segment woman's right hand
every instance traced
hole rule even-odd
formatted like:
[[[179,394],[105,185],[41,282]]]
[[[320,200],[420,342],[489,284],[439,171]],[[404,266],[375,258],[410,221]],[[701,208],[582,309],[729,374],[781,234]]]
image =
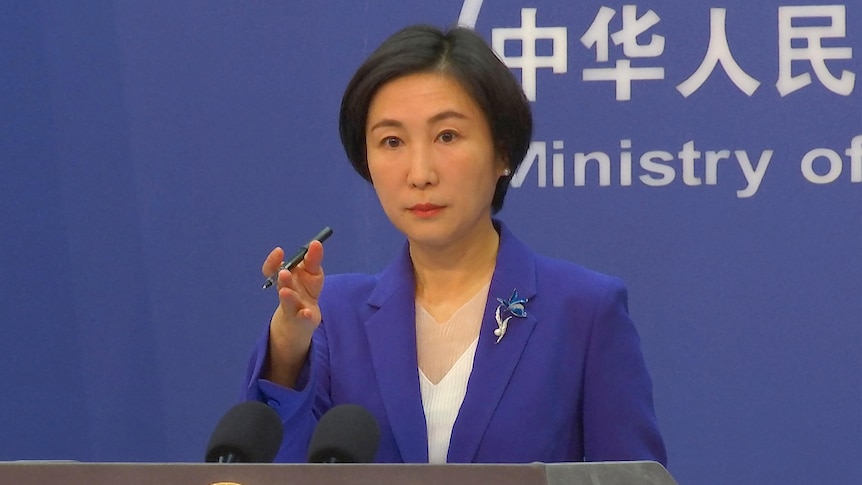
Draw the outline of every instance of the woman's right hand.
[[[321,265],[323,257],[323,245],[317,241],[312,241],[302,262],[291,271],[284,270],[278,271],[277,288],[279,303],[272,316],[269,331],[269,352],[268,363],[263,377],[273,382],[286,387],[293,387],[309,351],[313,333],[322,320],[318,300],[323,285],[324,275]],[[276,272],[284,259],[284,250],[277,246],[268,256],[263,264],[262,271],[266,278]]]

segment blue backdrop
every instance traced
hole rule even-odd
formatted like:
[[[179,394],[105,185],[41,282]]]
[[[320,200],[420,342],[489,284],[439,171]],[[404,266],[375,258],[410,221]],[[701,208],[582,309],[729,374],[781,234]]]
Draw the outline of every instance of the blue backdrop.
[[[336,230],[326,247],[326,272],[377,271],[403,242],[383,216],[372,190],[350,170],[337,138],[337,113],[342,90],[356,66],[389,34],[410,23],[471,24],[496,47],[532,98],[536,125],[533,145],[500,215],[533,249],[624,278],[654,381],[657,410],[669,451],[671,471],[681,484],[862,483],[862,77],[862,5],[859,1],[733,0],[703,2],[525,1],[347,2],[129,1],[49,2],[5,0],[0,12],[0,338],[0,459],[71,459],[89,461],[201,461],[209,432],[237,397],[248,354],[275,307],[274,293],[261,291],[260,263],[273,246],[298,247],[326,224]]]

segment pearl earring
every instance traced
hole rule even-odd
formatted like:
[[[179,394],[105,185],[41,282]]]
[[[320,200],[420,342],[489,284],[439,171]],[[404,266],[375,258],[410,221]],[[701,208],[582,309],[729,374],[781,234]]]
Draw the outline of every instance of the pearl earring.
[[[504,176],[508,177],[511,173],[510,169],[506,168],[503,172],[503,176]]]

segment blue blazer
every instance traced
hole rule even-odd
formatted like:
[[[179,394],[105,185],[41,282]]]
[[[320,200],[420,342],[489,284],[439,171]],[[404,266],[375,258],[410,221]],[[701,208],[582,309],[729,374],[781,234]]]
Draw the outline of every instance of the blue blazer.
[[[651,381],[640,349],[640,340],[627,312],[626,291],[620,281],[567,262],[535,255],[500,222],[494,221],[502,237],[466,395],[453,428],[447,462],[549,462],[654,460],[666,465],[665,450],[654,412]],[[421,400],[416,349],[414,275],[406,245],[401,254],[378,275],[354,274],[327,276],[320,299],[322,322],[314,336],[308,360],[294,391],[260,379],[268,348],[268,329],[252,355],[246,380],[245,398],[264,401],[279,412],[285,427],[285,439],[276,461],[305,462],[309,440],[319,417],[335,404],[350,403],[362,405],[377,418],[382,432],[376,462],[428,462],[426,424]],[[508,299],[514,290],[527,301],[525,318],[512,318],[499,344],[495,335],[497,299]]]

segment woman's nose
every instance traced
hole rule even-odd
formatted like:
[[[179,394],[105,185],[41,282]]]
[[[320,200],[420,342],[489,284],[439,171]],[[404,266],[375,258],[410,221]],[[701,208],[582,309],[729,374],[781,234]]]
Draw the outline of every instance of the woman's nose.
[[[410,155],[410,160],[408,176],[408,182],[413,186],[419,188],[436,185],[438,181],[434,160],[429,147],[422,146],[418,147],[414,147]]]

